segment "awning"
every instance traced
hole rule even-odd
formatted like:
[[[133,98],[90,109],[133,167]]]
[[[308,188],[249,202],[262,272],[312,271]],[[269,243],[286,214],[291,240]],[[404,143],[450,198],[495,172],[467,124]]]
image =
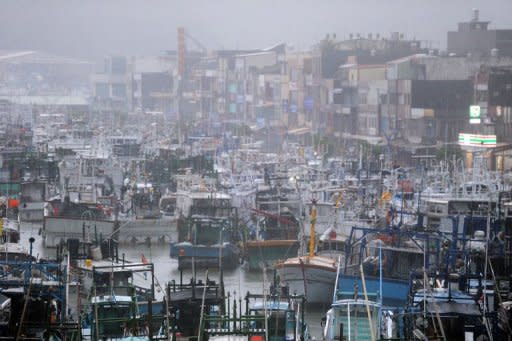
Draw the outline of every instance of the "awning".
[[[343,133],[342,136],[343,138],[361,140],[368,142],[369,144],[376,145],[383,144],[384,142],[383,138],[378,136],[374,136],[360,135],[355,134]]]
[[[302,128],[295,129],[288,131],[289,136],[290,135],[302,135],[310,132],[311,130],[311,129],[307,127],[304,127]]]

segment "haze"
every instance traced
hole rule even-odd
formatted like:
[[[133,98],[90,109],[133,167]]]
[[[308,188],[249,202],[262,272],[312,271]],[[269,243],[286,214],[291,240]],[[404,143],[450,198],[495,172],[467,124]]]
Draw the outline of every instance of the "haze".
[[[77,57],[92,58],[109,54],[138,55],[156,54],[163,50],[176,49],[176,28],[183,25],[190,34],[209,49],[260,48],[279,42],[286,42],[300,49],[307,49],[328,33],[335,33],[340,37],[348,37],[348,33],[379,33],[387,37],[391,31],[403,32],[407,38],[415,38],[429,42],[431,47],[444,48],[447,30],[456,30],[457,22],[470,19],[472,8],[479,8],[481,20],[491,20],[491,27],[505,28],[510,26],[509,16],[512,11],[512,0],[391,0],[387,1],[351,0],[194,0],[181,1],[85,0],[3,0],[0,6],[0,49],[23,49],[40,50]]]

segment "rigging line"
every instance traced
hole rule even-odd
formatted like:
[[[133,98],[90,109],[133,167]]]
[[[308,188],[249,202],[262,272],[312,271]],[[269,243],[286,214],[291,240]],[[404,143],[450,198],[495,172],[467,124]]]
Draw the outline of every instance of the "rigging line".
[[[489,266],[493,280],[496,292],[497,292],[498,300],[500,305],[504,304],[503,303],[501,295],[497,284],[495,275],[491,260],[488,257],[487,260],[489,262]],[[512,331],[512,329],[510,325],[509,319],[506,319],[506,323],[507,329],[509,332]]]

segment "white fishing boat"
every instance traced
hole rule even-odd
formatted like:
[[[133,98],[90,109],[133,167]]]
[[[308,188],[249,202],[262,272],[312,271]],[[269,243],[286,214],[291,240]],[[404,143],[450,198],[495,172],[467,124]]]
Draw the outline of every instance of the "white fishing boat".
[[[311,216],[311,226],[309,252],[307,255],[286,259],[284,262],[278,263],[276,267],[281,280],[285,285],[289,286],[291,292],[305,295],[307,302],[311,304],[319,304],[332,302],[332,294],[336,279],[336,274],[340,255],[344,252],[344,242],[345,238],[341,234],[337,234],[333,225],[323,233],[318,243],[315,243],[316,206],[313,206]],[[335,208],[335,215],[338,206],[339,202]]]
[[[286,259],[284,262],[276,264],[276,267],[282,282],[289,286],[291,293],[304,294],[308,303],[328,303],[332,298],[332,293],[336,277],[337,261],[331,258],[322,256],[303,256]]]

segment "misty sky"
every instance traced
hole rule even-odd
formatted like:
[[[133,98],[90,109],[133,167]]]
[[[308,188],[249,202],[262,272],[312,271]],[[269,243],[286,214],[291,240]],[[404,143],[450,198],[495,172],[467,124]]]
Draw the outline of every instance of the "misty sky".
[[[176,49],[176,28],[183,25],[189,33],[209,49],[262,48],[281,42],[286,42],[300,49],[306,49],[329,33],[336,33],[338,37],[348,37],[348,33],[360,33],[365,36],[369,33],[379,33],[387,38],[392,31],[403,32],[406,37],[430,41],[433,48],[445,47],[446,34],[447,30],[456,30],[456,22],[470,20],[473,8],[479,8],[481,20],[490,20],[492,28],[511,28],[512,0],[250,0],[12,0],[0,0],[0,49],[23,49],[42,50],[59,54],[90,59],[110,54],[143,55],[157,54],[163,50]],[[195,47],[191,41],[188,46]]]

